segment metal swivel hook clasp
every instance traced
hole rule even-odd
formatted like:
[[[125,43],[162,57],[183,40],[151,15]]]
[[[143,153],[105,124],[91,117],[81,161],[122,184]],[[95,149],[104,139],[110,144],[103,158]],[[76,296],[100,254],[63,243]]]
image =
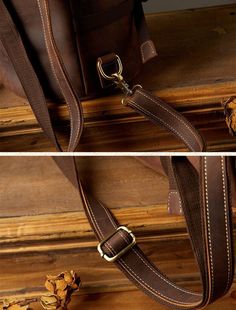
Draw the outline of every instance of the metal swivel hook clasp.
[[[137,85],[135,86],[131,89],[129,85],[124,79],[122,75],[123,71],[123,66],[120,58],[117,54],[116,56],[118,67],[118,71],[110,75],[108,75],[105,73],[100,60],[98,60],[97,64],[97,68],[102,77],[107,80],[112,80],[117,87],[118,88],[125,94],[125,98],[123,98],[122,103],[123,105],[126,97],[132,95],[134,91],[137,87],[141,88],[143,86]]]

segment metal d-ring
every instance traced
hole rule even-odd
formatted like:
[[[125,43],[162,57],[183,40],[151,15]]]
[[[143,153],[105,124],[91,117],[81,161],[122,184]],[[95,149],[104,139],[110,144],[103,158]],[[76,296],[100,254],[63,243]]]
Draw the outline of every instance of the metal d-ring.
[[[124,79],[122,75],[123,71],[123,67],[122,62],[119,56],[117,54],[116,57],[118,65],[118,72],[116,72],[110,75],[110,76],[105,73],[102,66],[102,62],[101,59],[98,59],[97,63],[97,67],[98,71],[104,79],[108,80],[112,80],[117,87],[118,88],[122,89],[121,90],[125,95],[125,96],[122,100],[122,104],[125,105],[126,98],[134,93],[134,91],[138,88],[142,88],[142,86],[140,85],[136,85],[131,89],[129,85]]]
[[[116,58],[118,65],[118,71],[111,75],[107,75],[104,71],[102,65],[102,63],[101,59],[98,59],[97,64],[97,68],[102,77],[107,80],[114,80],[117,78],[113,76],[115,75],[114,74],[120,76],[122,75],[123,71],[123,67],[122,62],[119,56],[117,55],[116,54]]]

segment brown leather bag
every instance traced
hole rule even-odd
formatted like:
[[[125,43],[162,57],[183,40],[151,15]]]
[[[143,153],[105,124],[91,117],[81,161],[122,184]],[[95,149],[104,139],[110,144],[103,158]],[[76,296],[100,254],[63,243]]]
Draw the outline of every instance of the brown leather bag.
[[[183,210],[192,247],[200,272],[202,284],[202,293],[192,292],[177,285],[159,270],[146,256],[138,246],[134,234],[128,227],[120,226],[111,211],[95,199],[88,188],[84,186],[79,178],[79,170],[73,157],[55,157],[55,160],[62,171],[79,191],[81,195],[85,212],[99,242],[98,249],[101,256],[108,262],[114,262],[119,269],[139,288],[150,297],[165,305],[175,309],[201,309],[225,295],[229,290],[233,281],[234,271],[233,239],[231,217],[231,207],[235,200],[235,157],[197,157],[193,158],[181,157],[164,158],[149,157],[139,159],[154,170],[160,171],[160,162],[169,180],[170,188],[169,203],[170,213],[180,213],[179,209]]]
[[[70,118],[70,137],[68,151],[74,151],[78,145],[83,126],[83,114],[80,101],[87,98],[97,97],[112,91],[116,88],[121,88],[125,95],[123,103],[157,124],[163,126],[183,141],[190,150],[201,152],[204,148],[204,140],[189,121],[163,101],[138,86],[130,88],[126,81],[131,82],[146,62],[157,56],[153,42],[150,40],[143,11],[141,0],[70,0],[66,1],[50,0],[0,0],[0,81],[8,88],[21,96],[26,95],[40,125],[57,149],[61,152],[62,148],[58,142],[52,122],[47,103],[49,99],[60,102],[66,102]]]

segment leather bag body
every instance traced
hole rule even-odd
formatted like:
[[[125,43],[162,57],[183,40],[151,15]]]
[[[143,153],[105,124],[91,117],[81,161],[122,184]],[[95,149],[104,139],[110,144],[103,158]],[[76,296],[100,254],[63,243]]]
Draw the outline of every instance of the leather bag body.
[[[111,53],[119,55],[125,67],[125,78],[130,82],[139,71],[140,71],[142,64],[151,58],[156,56],[156,54],[149,54],[145,47],[150,46],[154,49],[153,43],[149,41],[142,42],[141,34],[139,33],[141,21],[138,14],[142,13],[142,9],[138,1],[112,0],[114,1],[102,0],[95,1],[91,0],[72,0],[68,1],[52,0],[48,0],[48,22],[50,25],[57,49],[65,68],[72,86],[78,97],[83,98],[97,96],[103,92],[96,69],[96,63],[98,58]],[[15,23],[20,34],[30,60],[35,70],[47,97],[54,100],[62,100],[63,98],[52,68],[47,50],[44,33],[45,29],[42,20],[40,9],[44,4],[36,0],[9,0],[4,2]],[[21,84],[4,48],[0,44],[0,80],[5,86],[21,96],[26,96]]]
[[[201,151],[205,149],[205,144],[201,135],[187,119],[160,98],[143,89],[140,85],[129,86],[129,84],[141,69],[143,64],[157,56],[155,47],[149,36],[141,0],[85,0],[72,0],[68,1],[50,0],[0,0],[0,80],[5,86],[21,96],[26,96],[41,127],[58,151],[64,151],[58,140],[53,121],[53,111],[49,111],[48,102],[49,98],[55,102],[66,102],[70,121],[70,133],[67,151],[75,151],[79,143],[83,128],[83,112],[81,104],[81,100],[113,92],[116,88],[120,88],[124,94],[122,103],[152,122],[157,125],[163,127],[181,140],[190,151]]]

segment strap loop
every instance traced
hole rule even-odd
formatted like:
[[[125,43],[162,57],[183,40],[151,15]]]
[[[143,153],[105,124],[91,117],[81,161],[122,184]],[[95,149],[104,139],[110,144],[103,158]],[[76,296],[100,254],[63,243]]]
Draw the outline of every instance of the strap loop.
[[[134,235],[128,228],[124,226],[121,226],[117,228],[116,231],[111,234],[106,238],[98,244],[97,248],[102,258],[109,262],[115,262],[131,249],[136,243],[136,239]],[[131,238],[131,240],[124,248],[119,250],[117,254],[115,254],[111,257],[106,254],[103,249],[103,246],[111,239],[117,234],[119,234],[120,231],[124,231],[124,232],[128,233]],[[122,235],[120,235],[121,240],[122,239]]]

